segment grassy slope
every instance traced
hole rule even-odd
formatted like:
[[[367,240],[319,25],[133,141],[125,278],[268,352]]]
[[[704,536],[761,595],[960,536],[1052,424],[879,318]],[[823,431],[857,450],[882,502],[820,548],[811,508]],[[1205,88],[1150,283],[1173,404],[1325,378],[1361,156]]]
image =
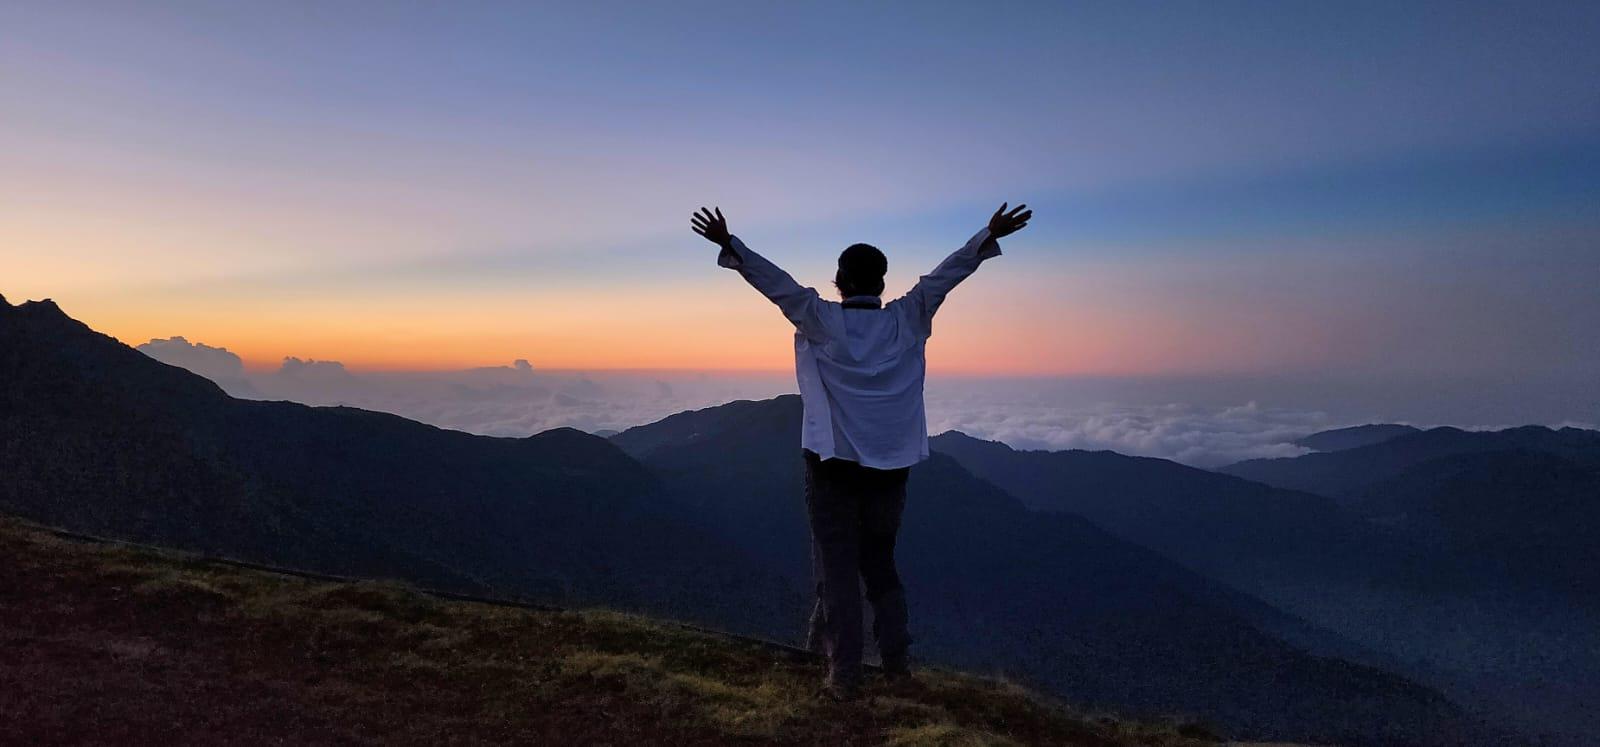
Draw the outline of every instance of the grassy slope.
[[[0,517],[0,694],[0,744],[107,743],[331,742],[436,744],[447,741],[612,744],[987,744],[1196,745],[1177,729],[1072,713],[1008,683],[933,671],[905,683],[870,682],[864,702],[841,705],[813,698],[821,664],[808,655],[609,612],[553,612],[439,599],[387,583],[328,583],[239,568],[185,556],[68,540]]]

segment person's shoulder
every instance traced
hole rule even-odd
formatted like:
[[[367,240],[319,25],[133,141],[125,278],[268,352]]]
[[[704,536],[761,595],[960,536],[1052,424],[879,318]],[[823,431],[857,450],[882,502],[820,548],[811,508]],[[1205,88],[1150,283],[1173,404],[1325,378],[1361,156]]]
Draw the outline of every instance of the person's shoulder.
[[[884,309],[892,314],[901,328],[918,338],[924,339],[930,335],[929,323],[923,311],[923,306],[911,292],[885,304]]]
[[[813,314],[831,330],[836,329],[836,325],[843,324],[845,307],[839,302],[827,298],[814,289],[806,288],[813,297]]]
[[[911,292],[884,303],[883,309],[901,314],[908,313],[916,313],[916,301]]]

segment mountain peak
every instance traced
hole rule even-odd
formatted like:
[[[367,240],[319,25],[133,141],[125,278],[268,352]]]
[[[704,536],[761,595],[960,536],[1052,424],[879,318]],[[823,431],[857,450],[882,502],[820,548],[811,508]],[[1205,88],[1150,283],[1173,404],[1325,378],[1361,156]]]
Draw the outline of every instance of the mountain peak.
[[[26,312],[29,312],[66,317],[65,312],[51,298],[46,298],[39,300],[31,300],[25,302],[16,307]]]
[[[4,296],[0,294],[0,312],[10,311],[66,318],[66,314],[52,299],[30,300],[14,305],[9,302]]]
[[[954,429],[929,437],[930,448],[957,456],[958,462],[963,456],[982,455],[998,455],[1011,453],[1018,451],[1003,442],[976,437]]]
[[[0,314],[25,327],[32,327],[43,330],[50,330],[49,334],[58,334],[69,328],[74,328],[81,331],[91,331],[87,326],[69,316],[54,300],[48,298],[39,300],[30,300],[12,305],[0,298]]]
[[[697,410],[681,412],[652,423],[634,427],[610,437],[611,441],[636,458],[642,459],[661,449],[674,447],[741,429],[752,434],[792,434],[797,448],[803,406],[798,394],[787,394],[764,400],[739,400]]]
[[[580,439],[596,438],[594,435],[570,426],[558,426],[524,437],[529,440]]]
[[[1340,451],[1379,443],[1395,438],[1420,432],[1416,427],[1400,424],[1367,424],[1355,426],[1321,431],[1304,437],[1295,441],[1295,445],[1321,452]]]
[[[951,441],[964,441],[988,443],[998,443],[994,440],[980,438],[956,429],[950,429],[930,437]]]

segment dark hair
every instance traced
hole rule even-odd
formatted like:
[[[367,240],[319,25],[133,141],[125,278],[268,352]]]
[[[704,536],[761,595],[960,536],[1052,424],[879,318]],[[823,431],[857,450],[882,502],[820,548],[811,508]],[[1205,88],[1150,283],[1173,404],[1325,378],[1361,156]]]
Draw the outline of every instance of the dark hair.
[[[848,298],[853,296],[870,295],[875,296],[882,294],[884,287],[884,277],[887,271],[887,260],[884,254],[874,246],[863,243],[857,243],[846,248],[839,256],[835,281],[835,285],[842,297]]]

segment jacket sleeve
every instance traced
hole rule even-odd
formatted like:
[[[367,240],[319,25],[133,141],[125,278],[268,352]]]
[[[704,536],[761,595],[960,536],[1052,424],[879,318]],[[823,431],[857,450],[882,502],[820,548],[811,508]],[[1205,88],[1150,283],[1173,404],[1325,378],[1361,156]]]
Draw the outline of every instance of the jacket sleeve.
[[[780,310],[803,335],[817,342],[824,342],[828,337],[823,318],[823,308],[827,302],[823,301],[815,289],[801,286],[786,272],[765,258],[750,249],[735,235],[718,255],[718,265],[735,270],[753,287],[778,306]]]
[[[947,257],[930,273],[922,276],[913,288],[897,302],[906,305],[908,314],[920,335],[925,338],[930,337],[932,319],[947,294],[975,271],[983,261],[1002,254],[1000,247],[986,227],[977,233],[962,247]]]

